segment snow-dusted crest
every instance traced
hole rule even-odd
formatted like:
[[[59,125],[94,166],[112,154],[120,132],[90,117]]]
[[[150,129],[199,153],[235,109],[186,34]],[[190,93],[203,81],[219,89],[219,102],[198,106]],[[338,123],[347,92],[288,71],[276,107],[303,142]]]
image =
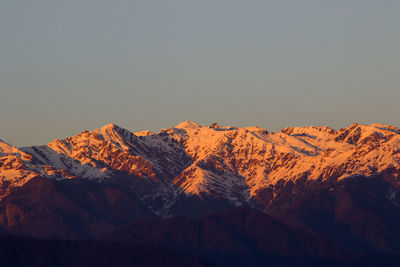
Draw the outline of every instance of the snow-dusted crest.
[[[23,148],[19,149],[0,141],[0,179],[6,195],[8,188],[21,186],[30,179],[38,176],[59,179],[89,179],[101,182],[122,179],[135,189],[139,197],[157,212],[167,215],[169,207],[173,206],[177,198],[194,196],[224,199],[235,206],[247,205],[262,189],[274,186],[279,180],[294,181],[298,179],[323,180],[334,178],[339,180],[356,175],[373,176],[390,171],[393,177],[398,178],[400,167],[400,129],[394,126],[381,124],[362,125],[356,123],[346,128],[337,130],[327,127],[288,127],[274,134],[258,127],[227,127],[214,123],[209,126],[203,126],[195,122],[185,121],[174,127],[155,133],[144,131],[135,133],[111,123],[93,131],[84,131],[74,136],[60,140],[56,140],[46,145]]]

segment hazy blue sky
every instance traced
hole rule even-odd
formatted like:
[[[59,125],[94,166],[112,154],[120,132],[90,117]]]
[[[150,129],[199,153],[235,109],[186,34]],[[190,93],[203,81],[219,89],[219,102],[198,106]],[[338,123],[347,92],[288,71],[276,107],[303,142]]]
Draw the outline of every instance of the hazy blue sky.
[[[399,126],[400,100],[400,1],[352,0],[278,1],[256,0],[185,0],[135,1],[75,0],[61,1],[3,0],[0,4],[0,138],[18,146],[40,144],[75,134],[85,129],[94,129],[112,121],[134,132],[145,129],[155,130],[170,127],[184,120],[191,120],[206,124],[216,121],[222,124],[240,126],[255,125],[277,131],[285,126],[324,125],[340,128],[355,122],[363,123],[382,122]]]

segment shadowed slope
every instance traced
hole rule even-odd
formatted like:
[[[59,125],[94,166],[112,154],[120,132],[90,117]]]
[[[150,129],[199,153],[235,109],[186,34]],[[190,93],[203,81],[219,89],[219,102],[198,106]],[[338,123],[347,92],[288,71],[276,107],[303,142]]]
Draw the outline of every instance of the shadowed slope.
[[[110,240],[128,243],[142,242],[160,245],[196,254],[227,265],[232,264],[255,265],[263,263],[274,264],[287,261],[295,263],[316,262],[346,262],[355,256],[338,245],[325,239],[297,230],[286,225],[261,212],[243,209],[237,209],[225,213],[194,218],[177,217],[163,220],[144,220],[138,221],[127,227],[106,236]]]
[[[100,241],[69,241],[22,238],[6,236],[0,238],[0,265],[3,266],[66,266],[74,267],[99,266],[211,266],[207,262],[191,255],[158,246],[145,244],[124,244]]]
[[[70,239],[86,237],[107,232],[138,218],[154,216],[133,193],[125,188],[114,185],[103,185],[85,180],[59,181],[43,178],[34,178],[11,194],[3,199],[0,203],[0,225],[7,229],[10,233],[41,237],[60,238],[66,238]]]

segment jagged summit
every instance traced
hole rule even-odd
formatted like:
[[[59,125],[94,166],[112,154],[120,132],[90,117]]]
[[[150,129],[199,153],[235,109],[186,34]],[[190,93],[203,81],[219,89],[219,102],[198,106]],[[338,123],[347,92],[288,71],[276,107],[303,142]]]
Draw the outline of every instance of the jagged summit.
[[[109,123],[105,125],[100,128],[101,129],[105,130],[109,129],[113,129],[117,127],[120,128],[119,126],[118,126],[114,123]]]
[[[106,131],[104,132],[112,130],[115,131],[128,131],[128,130],[122,127],[117,125],[114,123],[110,123],[108,124],[107,124],[98,129],[94,130],[94,131],[98,130],[96,131]]]

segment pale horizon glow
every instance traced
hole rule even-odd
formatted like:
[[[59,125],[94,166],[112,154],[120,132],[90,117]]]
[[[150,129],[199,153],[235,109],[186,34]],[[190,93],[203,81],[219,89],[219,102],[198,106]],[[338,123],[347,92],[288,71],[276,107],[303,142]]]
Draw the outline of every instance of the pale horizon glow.
[[[336,129],[346,127],[355,122],[362,124],[382,123],[399,126],[400,71],[400,2],[387,0],[339,1],[262,1],[212,0],[130,1],[81,0],[61,1],[40,0],[36,1],[4,1],[0,3],[0,139],[16,146],[38,145],[77,134],[86,129],[96,129],[111,122],[134,132],[145,130],[156,132],[190,119],[205,126],[217,121],[220,125],[244,126],[258,126],[273,131],[296,126],[329,126]]]

